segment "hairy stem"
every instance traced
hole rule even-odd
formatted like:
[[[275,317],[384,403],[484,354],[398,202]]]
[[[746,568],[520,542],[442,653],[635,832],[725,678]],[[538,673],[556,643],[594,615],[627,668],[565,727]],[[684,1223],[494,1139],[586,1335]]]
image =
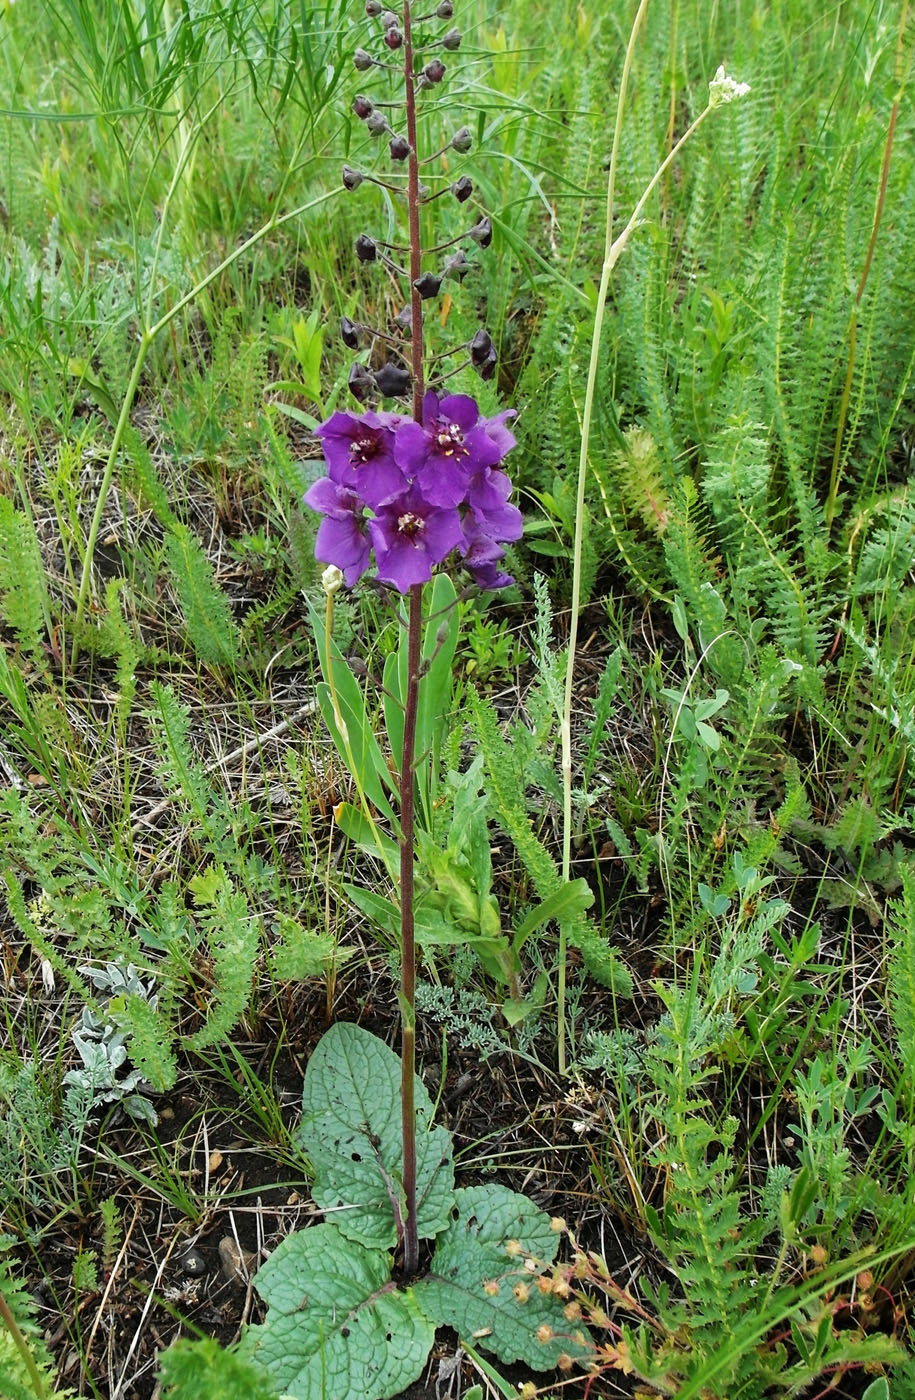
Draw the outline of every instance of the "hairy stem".
[[[400,775],[401,836],[400,849],[402,1073],[403,1186],[405,1201],[403,1264],[405,1276],[411,1278],[418,1270],[418,1239],[416,1213],[416,1137],[414,1093],[415,1071],[415,977],[416,967],[414,913],[414,771],[422,624],[422,584],[412,585],[409,596],[407,684]],[[422,422],[423,376],[423,335],[421,299],[415,284],[421,273],[422,252],[419,210],[419,164],[417,145],[415,87],[410,0],[403,0],[404,70],[407,134],[410,151],[408,158],[408,203],[411,324],[411,364],[413,383],[413,417],[418,422]]]

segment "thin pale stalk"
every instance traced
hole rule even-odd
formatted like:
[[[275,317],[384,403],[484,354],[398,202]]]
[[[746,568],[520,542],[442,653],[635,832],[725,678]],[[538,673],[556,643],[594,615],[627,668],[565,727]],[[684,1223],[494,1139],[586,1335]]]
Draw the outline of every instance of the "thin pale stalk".
[[[27,1342],[4,1298],[0,1292],[0,1318],[7,1328],[24,1364],[37,1400],[44,1400],[48,1395],[48,1390],[39,1371]]]
[[[563,830],[562,877],[565,882],[570,878],[571,859],[572,805],[571,719],[574,667],[581,598],[582,550],[586,472],[595,383],[605,304],[612,264],[610,260],[612,249],[613,209],[618,156],[627,88],[638,33],[647,10],[648,0],[641,0],[631,31],[621,76],[607,188],[604,268],[598,298],[592,342],[583,419],[576,505],[570,626],[566,668],[563,710],[560,722],[561,754],[563,782]],[[559,940],[557,1058],[560,1074],[566,1073],[565,1003],[566,992],[567,927],[560,923]]]

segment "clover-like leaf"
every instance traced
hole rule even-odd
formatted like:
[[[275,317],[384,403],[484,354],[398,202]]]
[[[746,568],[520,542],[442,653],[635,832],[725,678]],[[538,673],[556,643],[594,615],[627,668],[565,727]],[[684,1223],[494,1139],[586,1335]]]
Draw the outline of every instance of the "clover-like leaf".
[[[381,1040],[352,1023],[336,1023],[322,1038],[308,1062],[303,1091],[303,1119],[296,1136],[316,1171],[312,1192],[315,1203],[325,1211],[334,1211],[335,1224],[347,1237],[367,1246],[384,1249],[395,1247],[404,1215],[400,1060]],[[448,1226],[453,1198],[453,1165],[450,1135],[443,1129],[430,1126],[434,1109],[418,1076],[415,1080],[417,1179],[417,1225],[419,1238],[432,1238]]]
[[[456,1191],[451,1226],[437,1243],[429,1275],[414,1287],[419,1304],[434,1322],[454,1328],[463,1338],[474,1339],[505,1363],[521,1361],[536,1370],[554,1369],[561,1354],[583,1359],[593,1350],[581,1325],[567,1323],[560,1300],[551,1293],[541,1293],[536,1279],[551,1262],[558,1243],[547,1216],[525,1197],[495,1184]]]
[[[255,1288],[270,1307],[265,1324],[247,1329],[239,1353],[263,1368],[280,1394],[299,1400],[386,1400],[417,1380],[434,1341],[434,1326],[422,1315],[410,1290],[401,1293],[390,1279],[391,1257],[383,1251],[357,1248],[332,1224],[320,1224],[287,1237],[256,1274]]]

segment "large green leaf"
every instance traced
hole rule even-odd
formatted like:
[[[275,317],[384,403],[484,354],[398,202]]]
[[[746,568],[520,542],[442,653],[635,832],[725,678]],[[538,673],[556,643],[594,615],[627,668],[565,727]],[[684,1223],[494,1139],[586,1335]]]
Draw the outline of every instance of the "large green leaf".
[[[384,1251],[356,1248],[333,1224],[322,1224],[288,1236],[258,1271],[254,1286],[270,1308],[265,1324],[247,1330],[240,1352],[264,1368],[278,1391],[297,1400],[388,1400],[419,1377],[434,1340],[434,1327],[420,1311],[410,1291],[400,1292],[390,1280],[391,1258]]]
[[[569,1325],[564,1316],[560,1300],[552,1293],[540,1293],[535,1278],[553,1261],[558,1240],[545,1213],[524,1197],[496,1184],[457,1190],[450,1229],[438,1240],[429,1276],[418,1283],[415,1290],[419,1304],[431,1319],[475,1340],[505,1363],[520,1361],[537,1370],[553,1369],[562,1353],[575,1357],[586,1357],[592,1350],[581,1324]],[[538,1261],[534,1270],[527,1266],[528,1259]]]
[[[398,1242],[397,1225],[404,1215],[400,1060],[381,1040],[352,1023],[337,1023],[325,1034],[313,1053],[306,1069],[303,1096],[303,1120],[296,1136],[315,1169],[312,1197],[324,1211],[333,1211],[338,1228],[350,1238],[370,1247],[391,1248]],[[420,1238],[431,1238],[448,1226],[453,1198],[453,1167],[450,1135],[444,1129],[432,1127],[433,1106],[419,1077],[415,1077],[417,1175],[417,1225]]]

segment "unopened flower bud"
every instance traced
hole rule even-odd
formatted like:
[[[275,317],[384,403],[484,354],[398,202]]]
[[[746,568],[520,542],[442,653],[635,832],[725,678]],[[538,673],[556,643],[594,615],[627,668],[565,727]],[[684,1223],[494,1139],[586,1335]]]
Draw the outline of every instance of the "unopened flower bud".
[[[446,69],[444,64],[439,59],[435,58],[424,67],[423,72],[430,83],[437,84],[441,82],[444,77]]]
[[[494,376],[497,363],[498,357],[495,347],[492,347],[485,359],[481,364],[474,366],[477,373],[484,382],[490,381]]]
[[[427,271],[412,283],[422,299],[429,299],[438,295],[441,285],[442,277]]]
[[[360,233],[355,242],[355,249],[357,257],[360,262],[374,262],[377,258],[377,246],[374,240],[367,235]]]
[[[751,90],[749,85],[745,83],[739,83],[727,74],[723,65],[720,65],[716,72],[715,77],[709,82],[709,106],[714,107],[725,104],[746,95]]]
[[[396,50],[402,46],[403,42],[403,35],[400,29],[392,27],[385,32],[384,38],[384,42],[389,49]]]
[[[461,31],[456,28],[452,28],[442,37],[441,42],[442,46],[447,50],[452,51],[456,51],[460,46],[462,39]]]
[[[382,24],[385,30],[397,27],[399,23],[399,18],[393,11],[387,10],[382,15]]]
[[[426,76],[424,72],[420,72],[416,77],[415,82],[415,92],[421,92],[427,90],[432,87],[432,83]]]
[[[383,7],[379,0],[366,0],[365,7],[365,13],[370,18],[374,18],[381,14]]]
[[[473,186],[471,180],[465,175],[463,175],[451,185],[450,189],[452,194],[459,202],[463,203],[469,198],[473,191]]]
[[[461,249],[447,257],[444,264],[443,277],[461,281],[472,266]]]
[[[354,362],[350,369],[348,377],[348,388],[360,404],[366,400],[373,387],[374,381],[372,374],[364,365],[358,362]]]
[[[352,104],[352,108],[354,112],[360,120],[364,120],[373,112],[373,105],[369,99],[365,96],[360,94],[355,97]]]
[[[481,326],[472,339],[469,346],[471,361],[474,368],[478,368],[485,363],[494,346],[491,337],[486,329]]]
[[[405,304],[394,319],[394,323],[403,330],[405,334],[408,338],[412,336],[412,308],[410,304]]]
[[[403,135],[395,135],[391,140],[389,144],[389,151],[392,159],[400,161],[407,159],[411,152],[411,148],[408,141]]]
[[[447,19],[452,17],[454,12],[454,8],[452,0],[441,0],[435,11],[436,18]]]
[[[343,584],[344,578],[342,571],[335,565],[329,565],[323,570],[321,578],[323,590],[328,597],[333,596],[340,588]]]
[[[341,337],[345,346],[352,350],[356,350],[359,344],[358,331],[354,322],[347,316],[341,317]]]
[[[374,374],[375,385],[380,393],[385,397],[398,397],[403,395],[408,391],[411,380],[410,372],[403,366],[388,362]]]
[[[366,71],[372,67],[375,61],[367,51],[361,48],[356,48],[353,55],[353,61],[354,65],[358,71]]]
[[[460,153],[466,153],[471,148],[472,142],[472,137],[470,131],[466,126],[462,126],[453,136],[450,143],[451,147]]]
[[[363,174],[348,165],[344,165],[342,173],[342,179],[344,187],[349,191],[357,189],[364,179]]]
[[[389,130],[387,121],[383,113],[376,109],[369,114],[366,120],[366,126],[373,138],[378,138]]]
[[[488,247],[492,240],[492,224],[488,217],[484,216],[468,231],[468,235],[483,248]]]

